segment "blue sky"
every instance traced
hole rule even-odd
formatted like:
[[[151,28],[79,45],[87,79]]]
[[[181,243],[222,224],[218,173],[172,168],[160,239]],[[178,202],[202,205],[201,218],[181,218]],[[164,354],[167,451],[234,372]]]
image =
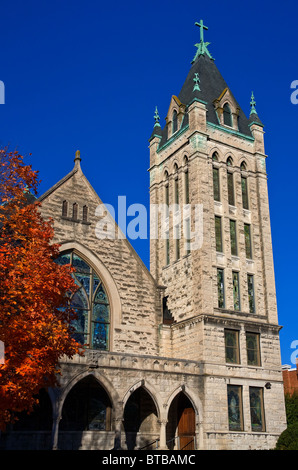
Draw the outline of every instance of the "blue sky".
[[[298,106],[291,103],[291,82],[298,79],[297,1],[286,1],[282,4],[266,0],[245,2],[214,0],[210,2],[167,0],[102,2],[86,0],[58,1],[12,0],[2,2],[0,38],[1,56],[0,79],[5,83],[5,105],[0,105],[0,144],[16,148],[24,155],[33,154],[28,160],[41,177],[40,195],[72,169],[76,149],[81,151],[83,171],[103,201],[116,206],[118,195],[127,195],[127,204],[138,203],[149,205],[149,161],[148,140],[152,132],[154,111],[157,104],[163,126],[171,96],[179,93],[196,50],[194,44],[199,41],[199,30],[193,23],[202,19],[209,28],[205,38],[218,67],[244,112],[248,115],[251,90],[255,95],[258,113],[265,126],[265,140],[277,293],[279,323],[284,327],[281,331],[282,363],[290,363],[296,348],[291,348],[291,342],[298,340],[296,295],[297,289],[297,227],[296,205],[297,183],[296,170],[298,122]],[[148,267],[149,263],[149,241],[139,240],[132,244]]]

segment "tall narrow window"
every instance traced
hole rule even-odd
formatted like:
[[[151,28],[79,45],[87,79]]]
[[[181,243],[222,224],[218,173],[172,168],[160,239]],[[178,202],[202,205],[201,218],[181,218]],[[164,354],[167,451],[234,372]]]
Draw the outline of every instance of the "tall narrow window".
[[[167,230],[166,234],[165,247],[166,251],[165,256],[166,265],[168,266],[170,263],[170,246],[169,233]]]
[[[257,333],[253,333],[247,332],[246,335],[247,360],[247,364],[249,365],[256,366],[260,366],[261,364],[260,351],[260,335]]]
[[[217,216],[215,216],[215,227],[216,245],[216,250],[217,252],[221,252],[223,251],[222,238],[222,230],[221,217]]]
[[[247,178],[242,176],[241,179],[242,196],[242,200],[243,208],[245,209],[249,209],[248,198],[248,191],[247,182]]]
[[[225,354],[226,362],[229,363],[239,364],[240,363],[239,342],[239,332],[236,330],[225,330]]]
[[[249,306],[249,312],[251,313],[255,313],[255,303],[254,284],[254,279],[253,275],[248,274],[247,277],[248,296]]]
[[[214,200],[216,201],[220,201],[220,189],[219,172],[219,168],[213,167],[213,188]]]
[[[233,284],[233,292],[234,310],[240,311],[240,299],[239,280],[239,272],[234,272],[233,270],[232,274]]]
[[[228,201],[229,205],[235,206],[234,192],[234,188],[233,173],[229,172],[227,173],[228,187]]]
[[[185,204],[189,204],[189,172],[187,167],[186,170],[184,172],[184,182],[185,200]]]
[[[232,127],[232,117],[230,108],[228,104],[226,103],[223,108],[223,112],[224,124],[228,126]]]
[[[177,131],[178,127],[177,111],[175,110],[173,111],[172,120],[172,133],[175,133]]]
[[[237,256],[238,254],[237,241],[236,222],[235,220],[230,220],[230,234],[231,252],[232,256]]]
[[[243,431],[243,416],[242,393],[242,387],[235,385],[227,385],[228,405],[228,412],[229,426],[229,430],[234,431]]]
[[[174,192],[175,204],[179,204],[179,189],[178,176],[177,176],[174,181]]]
[[[65,199],[62,204],[62,215],[63,217],[67,217],[68,213],[68,203]]]
[[[78,220],[78,205],[79,204],[75,203],[73,205],[73,212],[72,217],[74,220]]]
[[[251,228],[249,224],[244,224],[244,230],[245,242],[246,258],[251,259],[252,259],[252,252],[251,233]]]
[[[75,270],[73,276],[77,284],[78,288],[71,298],[70,306],[77,312],[77,317],[73,325],[75,329],[75,339],[80,343],[88,348],[104,350],[109,350],[110,309],[108,297],[102,282],[93,268],[84,260],[74,252],[70,251],[62,254],[57,258],[56,262],[62,265],[71,264]]]
[[[180,226],[178,225],[176,226],[175,227],[175,254],[176,260],[180,259]]]
[[[88,218],[88,208],[85,204],[83,207],[83,221],[86,222],[87,222]]]
[[[263,389],[258,387],[249,387],[250,403],[251,423],[251,427],[252,431],[260,432],[265,431],[264,407],[263,394]]]
[[[164,200],[166,207],[166,212],[165,216],[168,217],[169,215],[169,177],[168,172],[165,172],[165,179],[164,196]]]
[[[221,308],[225,308],[225,302],[224,283],[224,270],[219,268],[217,270],[217,280],[218,300],[218,307]]]
[[[191,235],[190,232],[191,227],[190,226],[190,220],[188,217],[185,221],[184,228],[185,226],[185,253],[187,256],[190,252]]]

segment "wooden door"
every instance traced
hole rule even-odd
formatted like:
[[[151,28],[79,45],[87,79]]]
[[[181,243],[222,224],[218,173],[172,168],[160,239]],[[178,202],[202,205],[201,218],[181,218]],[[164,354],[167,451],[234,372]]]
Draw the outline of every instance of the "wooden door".
[[[194,450],[195,446],[194,440],[195,434],[195,413],[193,407],[188,399],[184,399],[179,405],[179,414],[178,429],[178,433],[180,444],[180,450]]]

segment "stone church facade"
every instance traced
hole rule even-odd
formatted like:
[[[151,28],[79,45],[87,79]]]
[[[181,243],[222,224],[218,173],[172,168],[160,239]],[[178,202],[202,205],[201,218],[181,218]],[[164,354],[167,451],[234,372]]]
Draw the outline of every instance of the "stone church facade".
[[[88,345],[83,356],[61,361],[60,388],[42,391],[39,415],[7,433],[5,440],[7,448],[56,449],[183,449],[218,450],[271,449],[286,426],[273,262],[263,130],[252,95],[250,117],[246,117],[217,68],[202,35],[191,68],[179,94],[172,96],[164,128],[160,127],[158,111],[150,141],[150,200],[151,214],[150,273],[117,226],[115,237],[98,236],[100,216],[114,222],[108,213],[98,213],[101,202],[82,171],[80,153],[76,153],[74,169],[40,198],[43,217],[54,219],[55,239],[61,246],[60,262],[74,264],[79,292],[73,303],[78,312],[77,336]]]

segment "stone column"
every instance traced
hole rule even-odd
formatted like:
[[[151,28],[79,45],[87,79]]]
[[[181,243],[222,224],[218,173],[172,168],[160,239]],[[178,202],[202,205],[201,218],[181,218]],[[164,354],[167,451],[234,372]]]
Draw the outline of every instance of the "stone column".
[[[166,444],[166,430],[167,420],[165,419],[163,419],[159,421],[160,427],[160,434],[159,449],[162,450],[168,450],[168,448]]]

